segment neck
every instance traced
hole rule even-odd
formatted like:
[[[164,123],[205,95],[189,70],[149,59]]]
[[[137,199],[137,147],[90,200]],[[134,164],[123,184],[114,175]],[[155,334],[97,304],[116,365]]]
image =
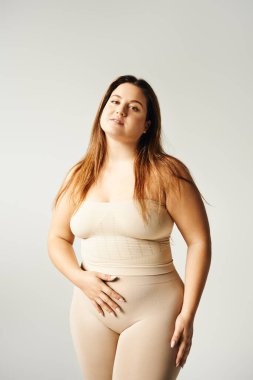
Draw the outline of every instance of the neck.
[[[107,139],[107,158],[106,162],[111,165],[114,165],[128,163],[133,163],[136,154],[135,149],[135,145],[132,143],[125,143],[111,139]]]

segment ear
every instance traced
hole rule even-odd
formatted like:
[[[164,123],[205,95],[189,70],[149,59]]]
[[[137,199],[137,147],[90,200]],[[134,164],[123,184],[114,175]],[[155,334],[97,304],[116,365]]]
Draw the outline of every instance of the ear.
[[[150,119],[149,121],[146,121],[145,126],[145,130],[148,130],[151,124],[151,123]]]

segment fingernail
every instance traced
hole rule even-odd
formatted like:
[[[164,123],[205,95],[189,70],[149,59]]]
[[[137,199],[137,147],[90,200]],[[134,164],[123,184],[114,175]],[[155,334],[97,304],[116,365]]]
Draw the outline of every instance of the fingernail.
[[[111,275],[110,278],[112,279],[114,279],[118,276],[113,275],[115,276]]]
[[[175,343],[174,339],[171,344],[171,348],[173,348],[175,344]]]
[[[118,306],[115,310],[119,312],[120,310],[120,308]]]
[[[125,300],[121,298],[121,299],[118,300],[121,302],[127,302]]]

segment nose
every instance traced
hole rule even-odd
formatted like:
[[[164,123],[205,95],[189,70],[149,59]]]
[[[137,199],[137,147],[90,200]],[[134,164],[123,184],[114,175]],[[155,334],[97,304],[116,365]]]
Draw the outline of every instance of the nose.
[[[125,115],[123,111],[122,109],[122,111],[118,110],[116,112],[118,115],[120,113],[123,117]]]

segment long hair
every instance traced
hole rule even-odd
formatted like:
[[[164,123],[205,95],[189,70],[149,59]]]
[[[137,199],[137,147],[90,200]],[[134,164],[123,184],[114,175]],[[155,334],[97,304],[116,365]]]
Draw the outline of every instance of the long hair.
[[[148,211],[144,200],[150,197],[148,190],[155,186],[155,192],[158,198],[159,212],[163,197],[169,196],[170,191],[180,192],[180,180],[186,181],[192,184],[203,199],[204,198],[198,189],[196,184],[189,170],[183,162],[177,158],[166,153],[161,144],[161,116],[159,103],[156,95],[151,86],[143,79],[138,79],[134,76],[130,75],[124,75],[119,77],[110,84],[101,101],[92,127],[89,144],[86,152],[82,159],[72,166],[69,170],[53,202],[53,207],[56,207],[60,197],[68,190],[71,198],[75,206],[74,213],[76,212],[80,205],[84,200],[89,189],[96,181],[107,157],[107,146],[105,134],[100,125],[100,118],[104,108],[112,93],[121,83],[131,83],[140,88],[145,96],[147,103],[147,111],[146,120],[150,120],[151,123],[146,133],[142,134],[136,145],[134,164],[135,185],[134,188],[134,198],[140,207],[142,216],[146,223],[148,219]]]

